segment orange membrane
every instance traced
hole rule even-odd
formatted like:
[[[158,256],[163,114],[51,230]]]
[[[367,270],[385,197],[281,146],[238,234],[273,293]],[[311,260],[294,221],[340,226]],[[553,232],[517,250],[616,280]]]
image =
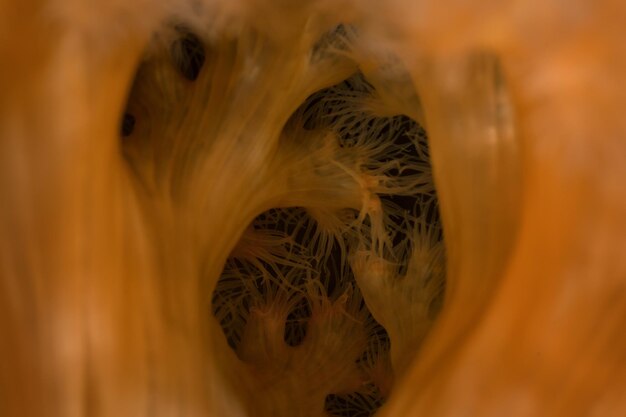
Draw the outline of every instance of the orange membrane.
[[[626,382],[623,295],[625,268],[621,251],[626,233],[623,180],[625,176],[621,77],[624,61],[615,44],[622,30],[621,7],[609,1],[580,10],[555,4],[512,1],[466,8],[465,4],[340,2],[192,1],[146,1],[83,7],[81,2],[0,4],[0,52],[6,65],[0,71],[0,333],[0,416],[379,416],[622,415]]]

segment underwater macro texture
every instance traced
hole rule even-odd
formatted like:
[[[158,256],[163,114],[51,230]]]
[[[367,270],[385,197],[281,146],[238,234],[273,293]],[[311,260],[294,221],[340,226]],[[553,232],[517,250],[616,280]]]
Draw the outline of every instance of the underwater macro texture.
[[[0,0],[0,417],[206,416],[210,417],[425,416],[622,416],[626,414],[626,151],[626,45],[626,4],[618,0],[583,1],[283,0]]]

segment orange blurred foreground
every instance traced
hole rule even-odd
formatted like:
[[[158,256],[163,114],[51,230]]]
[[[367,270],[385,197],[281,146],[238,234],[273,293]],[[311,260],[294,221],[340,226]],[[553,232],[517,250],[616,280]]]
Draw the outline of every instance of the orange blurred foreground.
[[[324,392],[301,388],[344,378],[344,367],[324,368],[327,356],[306,356],[307,366],[288,364],[293,379],[253,366],[258,357],[291,358],[291,349],[274,352],[263,310],[258,307],[259,329],[244,328],[245,347],[234,353],[211,312],[211,299],[227,259],[265,247],[246,244],[251,221],[272,208],[305,207],[322,226],[343,236],[336,212],[348,208],[368,236],[343,251],[369,310],[365,315],[358,290],[329,301],[321,295],[312,309],[326,353],[346,352],[330,335],[358,333],[344,317],[365,321],[369,311],[390,333],[392,377],[377,384],[380,390],[394,386],[377,416],[621,416],[626,414],[626,169],[626,49],[626,3],[616,0],[590,2],[528,1],[437,2],[430,0],[306,0],[295,5],[287,0],[117,1],[96,4],[79,0],[0,0],[0,358],[0,416],[201,416],[324,415]],[[435,323],[395,322],[384,311],[402,303],[394,297],[382,301],[389,245],[380,195],[410,193],[418,187],[363,168],[378,148],[355,156],[333,145],[329,133],[289,137],[293,113],[312,94],[349,78],[358,70],[372,87],[367,110],[382,116],[404,114],[426,127],[446,249],[446,294]],[[200,74],[178,73],[170,62],[177,59],[171,44],[189,29],[203,41],[207,48]],[[355,29],[330,47],[318,41],[341,22]],[[135,131],[127,138],[119,134],[120,120],[128,110],[136,116]]]

